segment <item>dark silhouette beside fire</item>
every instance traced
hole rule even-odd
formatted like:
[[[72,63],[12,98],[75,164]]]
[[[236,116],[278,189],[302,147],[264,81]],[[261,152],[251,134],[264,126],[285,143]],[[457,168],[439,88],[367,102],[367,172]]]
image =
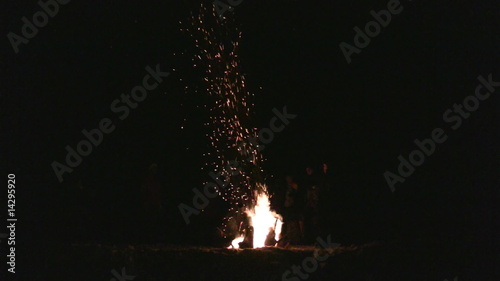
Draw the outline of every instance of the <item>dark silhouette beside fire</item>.
[[[282,215],[284,223],[282,229],[281,238],[278,244],[280,246],[285,246],[297,244],[313,244],[317,237],[324,234],[327,221],[325,216],[328,216],[329,204],[331,204],[330,195],[330,190],[331,182],[327,164],[322,164],[321,169],[315,169],[312,167],[306,167],[305,173],[300,181],[296,181],[292,176],[285,176],[285,184],[281,192],[279,191],[274,195],[278,197],[276,201],[277,208]]]
[[[300,245],[315,244],[316,238],[327,233],[328,217],[332,215],[331,211],[332,209],[331,188],[332,184],[330,174],[328,170],[328,165],[324,163],[316,169],[309,165],[305,170],[305,173],[296,177],[289,175],[284,177],[283,182],[271,187],[274,192],[272,192],[272,209],[276,210],[283,218],[283,223],[278,241],[276,240],[275,231],[271,228],[266,240],[266,246],[272,246],[287,247],[290,245]],[[239,215],[230,220],[230,230],[238,236],[242,235],[246,238],[239,245],[240,248],[248,248],[252,247],[252,228],[242,206],[238,213]]]

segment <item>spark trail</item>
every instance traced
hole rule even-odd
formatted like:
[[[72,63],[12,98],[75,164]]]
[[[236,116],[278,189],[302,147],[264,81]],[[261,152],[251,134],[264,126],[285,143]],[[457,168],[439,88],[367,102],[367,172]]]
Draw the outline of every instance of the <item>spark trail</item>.
[[[210,167],[228,184],[224,189],[219,187],[218,192],[225,201],[229,203],[229,213],[223,221],[223,231],[226,235],[235,233],[227,233],[228,224],[232,219],[235,224],[239,235],[232,243],[233,248],[250,233],[242,229],[243,222],[239,222],[236,218],[247,215],[253,228],[253,236],[252,243],[254,248],[267,246],[268,234],[275,234],[275,240],[278,240],[281,229],[282,218],[270,209],[269,195],[264,180],[264,175],[261,165],[264,160],[257,143],[258,135],[257,129],[252,124],[252,114],[254,107],[252,100],[253,94],[248,91],[245,82],[245,77],[241,70],[238,54],[241,34],[236,28],[228,28],[234,25],[230,19],[221,18],[217,15],[214,6],[208,8],[202,4],[200,11],[197,15],[193,15],[190,20],[190,26],[185,30],[192,38],[195,44],[197,53],[193,59],[195,66],[202,70],[204,88],[211,99],[204,107],[209,109],[210,122],[206,125],[212,128],[212,133],[208,135],[215,156],[211,162],[205,163]]]
[[[216,173],[220,173],[221,178],[229,182],[227,188],[219,189],[219,193],[230,206],[228,221],[232,215],[240,211],[237,206],[249,207],[255,205],[257,198],[257,194],[267,194],[267,189],[263,184],[263,171],[261,167],[263,159],[257,144],[257,129],[251,125],[251,116],[254,106],[252,99],[253,95],[247,89],[245,82],[245,77],[241,70],[238,54],[241,37],[241,32],[234,28],[229,28],[232,19],[222,19],[218,17],[212,6],[208,7],[202,4],[199,14],[191,16],[188,28],[183,30],[189,34],[194,42],[198,52],[193,59],[195,66],[203,71],[203,81],[207,93],[213,99],[205,106],[209,109],[210,121],[207,125],[214,129],[209,137],[214,156],[212,162],[207,163],[207,166],[212,167]]]

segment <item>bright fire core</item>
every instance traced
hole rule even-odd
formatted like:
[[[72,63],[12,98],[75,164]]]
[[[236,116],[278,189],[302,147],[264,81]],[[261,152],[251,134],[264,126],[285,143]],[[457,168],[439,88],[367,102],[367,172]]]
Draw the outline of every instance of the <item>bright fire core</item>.
[[[266,242],[271,235],[274,234],[274,240],[278,242],[281,231],[282,224],[282,216],[271,210],[270,205],[269,197],[265,192],[257,195],[257,200],[255,206],[247,210],[246,213],[250,219],[250,223],[253,228],[253,248],[260,248],[266,246]],[[239,248],[239,243],[245,239],[242,235],[232,241],[230,248]],[[262,190],[266,190],[265,185]]]

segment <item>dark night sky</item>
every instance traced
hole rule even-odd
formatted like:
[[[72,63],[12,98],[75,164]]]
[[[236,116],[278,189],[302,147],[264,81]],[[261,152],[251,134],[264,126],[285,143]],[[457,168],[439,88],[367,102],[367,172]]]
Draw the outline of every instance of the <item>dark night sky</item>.
[[[250,90],[255,93],[255,121],[257,128],[265,127],[272,116],[272,108],[286,108],[299,116],[263,151],[268,160],[265,169],[273,175],[302,172],[307,163],[329,163],[338,183],[348,189],[353,198],[351,209],[358,213],[355,230],[383,224],[382,237],[390,236],[388,229],[403,227],[439,232],[438,224],[450,233],[470,227],[491,230],[498,192],[498,97],[494,94],[454,132],[442,119],[443,112],[474,92],[478,75],[493,74],[493,79],[500,80],[499,27],[498,5],[473,1],[401,1],[404,9],[367,47],[348,64],[339,48],[341,41],[353,44],[354,26],[362,27],[371,20],[370,11],[385,8],[387,1],[245,1],[234,11],[235,23],[243,34],[241,45],[241,63]],[[194,1],[73,1],[62,8],[37,35],[15,55],[5,35],[2,43],[2,135],[3,159],[9,171],[15,171],[18,178],[20,211],[28,223],[24,227],[32,233],[39,233],[46,222],[56,224],[77,181],[96,194],[92,202],[101,212],[97,221],[113,220],[127,207],[127,202],[148,164],[159,163],[165,188],[167,206],[174,214],[179,203],[191,201],[191,188],[200,187],[203,178],[201,154],[209,148],[200,126],[205,117],[204,112],[196,107],[201,101],[196,95],[186,96],[178,79],[190,76],[189,55],[173,57],[173,53],[189,52],[193,47],[187,36],[179,31],[181,24],[198,6]],[[64,161],[66,144],[74,147],[83,137],[80,130],[95,128],[103,117],[117,118],[108,108],[112,101],[139,83],[145,74],[144,66],[159,64],[166,70],[179,69],[169,77],[123,121],[115,121],[117,128],[59,185],[50,165],[54,161]],[[449,136],[412,176],[391,193],[383,177],[385,170],[396,171],[399,153],[406,157],[415,147],[413,140],[430,137],[431,131],[438,127],[444,128]],[[35,1],[2,3],[2,33],[20,32],[22,16],[30,16],[39,9]],[[179,130],[184,118],[188,119],[185,130]],[[377,239],[379,234],[368,234],[365,239]],[[180,214],[175,213],[175,220],[182,223]]]

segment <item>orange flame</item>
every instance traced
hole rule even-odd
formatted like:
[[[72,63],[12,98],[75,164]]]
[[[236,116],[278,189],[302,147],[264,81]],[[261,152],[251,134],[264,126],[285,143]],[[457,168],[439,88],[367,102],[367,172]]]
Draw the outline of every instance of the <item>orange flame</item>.
[[[253,227],[253,248],[260,248],[266,246],[266,240],[271,233],[274,232],[274,238],[277,242],[279,239],[283,222],[281,216],[275,212],[271,210],[270,205],[269,197],[267,193],[267,189],[265,185],[258,189],[263,191],[257,195],[256,203],[253,207],[246,210],[246,214],[250,217],[250,223]],[[236,245],[242,241],[244,237],[240,236],[232,241],[232,248],[239,248],[233,245]]]

